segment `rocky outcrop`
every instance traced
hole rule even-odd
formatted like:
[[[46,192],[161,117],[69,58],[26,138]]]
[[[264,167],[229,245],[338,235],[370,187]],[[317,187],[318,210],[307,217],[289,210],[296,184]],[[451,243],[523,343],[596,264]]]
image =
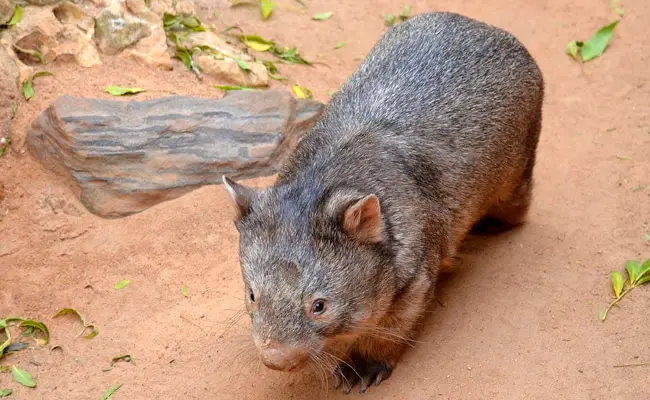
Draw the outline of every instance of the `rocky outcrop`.
[[[5,142],[0,143],[0,149],[4,146],[10,133],[11,122],[16,105],[17,107],[18,95],[19,71],[18,67],[14,61],[2,46],[0,46],[0,93],[3,95],[0,95],[0,140],[5,137]]]
[[[221,175],[226,174],[234,178],[249,178],[274,174],[305,132],[315,123],[322,111],[322,104],[309,100],[296,100],[287,92],[274,91],[252,92],[231,92],[219,100],[175,96],[142,101],[97,100],[65,96],[59,98],[33,122],[26,139],[33,152],[47,168],[69,178],[69,183],[84,205],[94,214],[107,218],[122,217],[142,211],[160,202],[173,199],[204,185],[221,183]]]

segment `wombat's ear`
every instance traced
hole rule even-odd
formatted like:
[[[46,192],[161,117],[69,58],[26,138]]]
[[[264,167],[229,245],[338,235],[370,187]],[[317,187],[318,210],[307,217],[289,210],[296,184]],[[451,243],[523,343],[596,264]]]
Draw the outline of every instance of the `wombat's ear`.
[[[357,240],[367,243],[377,243],[382,241],[381,211],[378,198],[373,193],[353,203],[344,211],[342,219],[342,228],[343,232]]]
[[[230,196],[237,212],[237,218],[242,217],[248,213],[253,198],[255,194],[255,190],[234,182],[229,178],[225,176],[222,176],[222,181]]]

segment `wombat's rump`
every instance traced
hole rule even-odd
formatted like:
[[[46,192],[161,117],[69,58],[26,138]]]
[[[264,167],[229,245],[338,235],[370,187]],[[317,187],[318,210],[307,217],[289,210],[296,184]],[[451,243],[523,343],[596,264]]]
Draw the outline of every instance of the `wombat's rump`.
[[[535,153],[540,131],[544,85],[540,70],[523,45],[508,32],[453,13],[420,14],[386,32],[357,70],[326,107],[323,117],[299,144],[272,187],[256,191],[223,178],[238,211],[236,225],[240,233],[240,257],[245,288],[246,306],[252,318],[253,338],[265,364],[274,369],[295,370],[310,361],[332,368],[347,392],[358,382],[362,390],[388,377],[414,333],[432,296],[437,270],[454,256],[462,239],[478,221],[489,219],[510,227],[523,222],[530,204]]]

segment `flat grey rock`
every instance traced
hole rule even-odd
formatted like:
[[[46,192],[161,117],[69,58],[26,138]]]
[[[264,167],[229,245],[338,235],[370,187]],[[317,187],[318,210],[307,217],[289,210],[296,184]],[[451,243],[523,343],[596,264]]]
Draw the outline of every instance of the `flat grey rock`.
[[[96,215],[106,218],[118,218],[140,212],[158,203],[176,198],[203,185],[220,184],[224,174],[236,179],[274,175],[303,135],[313,126],[322,113],[323,105],[312,100],[296,100],[288,92],[272,91],[247,92],[231,92],[219,100],[175,96],[141,101],[91,99],[68,96],[61,96],[33,122],[27,136],[28,145],[45,167],[63,176],[86,208]]]

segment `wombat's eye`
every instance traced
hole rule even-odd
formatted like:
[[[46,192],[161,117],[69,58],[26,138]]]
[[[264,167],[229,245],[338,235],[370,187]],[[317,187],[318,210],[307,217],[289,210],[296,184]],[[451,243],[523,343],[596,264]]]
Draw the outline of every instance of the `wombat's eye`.
[[[323,313],[326,309],[326,304],[324,300],[319,299],[319,300],[314,301],[312,305],[312,313],[316,315],[319,315]]]
[[[253,292],[251,291],[249,295],[249,298],[252,304],[253,303],[255,302],[255,296]]]

